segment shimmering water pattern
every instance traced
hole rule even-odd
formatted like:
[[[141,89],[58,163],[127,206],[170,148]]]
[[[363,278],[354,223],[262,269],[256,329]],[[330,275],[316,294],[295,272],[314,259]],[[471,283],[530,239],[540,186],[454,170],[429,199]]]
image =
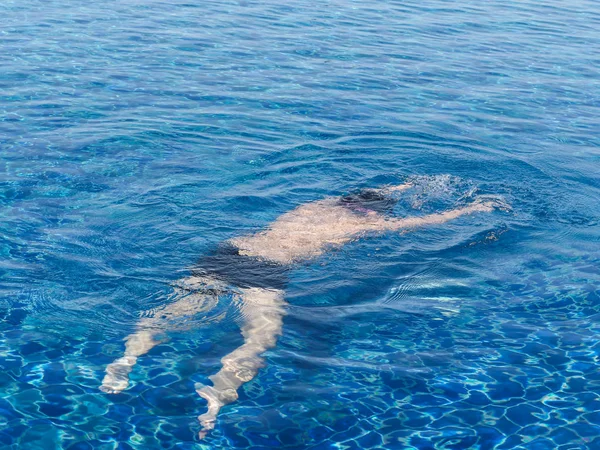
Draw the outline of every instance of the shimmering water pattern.
[[[596,449],[600,448],[600,76],[600,3],[593,1],[375,1],[357,0],[295,1],[5,0],[0,9],[0,449],[33,449]],[[98,390],[107,364],[124,354],[124,338],[134,330],[140,313],[172,302],[174,283],[189,275],[197,260],[226,239],[254,232],[301,204],[363,188],[398,184],[408,180],[415,185],[394,208],[393,216],[422,215],[466,205],[480,195],[503,197],[513,210],[474,215],[408,233],[390,233],[359,240],[292,270],[282,334],[255,378],[240,389],[238,400],[222,408],[214,430],[200,441],[197,416],[207,410],[194,388],[220,369],[222,357],[242,344],[241,315],[232,296],[224,295],[211,313],[161,336],[161,343],[140,359],[131,373],[131,388],[112,396]]]

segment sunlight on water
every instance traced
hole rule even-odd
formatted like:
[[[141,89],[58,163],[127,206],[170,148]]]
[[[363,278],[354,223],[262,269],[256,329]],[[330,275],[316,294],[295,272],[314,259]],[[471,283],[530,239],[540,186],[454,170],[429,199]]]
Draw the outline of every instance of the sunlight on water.
[[[130,449],[179,448],[543,449],[600,448],[600,341],[599,124],[600,8],[596,2],[479,2],[330,0],[325,2],[221,1],[200,2],[23,0],[2,2],[0,105],[0,447],[18,449]],[[106,366],[123,355],[125,337],[134,331],[140,314],[172,304],[174,283],[190,274],[200,258],[224,240],[257,231],[300,204],[361,189],[408,182],[414,185],[394,207],[393,216],[420,216],[466,205],[483,196],[507,201],[511,209],[467,217],[439,226],[359,240],[291,270],[282,335],[256,377],[239,390],[239,399],[223,408],[212,431],[200,442],[197,417],[207,406],[194,390],[220,369],[222,357],[242,344],[242,317],[234,295],[223,295],[216,309],[160,336],[160,343],[136,362],[129,389],[110,397],[99,390]]]

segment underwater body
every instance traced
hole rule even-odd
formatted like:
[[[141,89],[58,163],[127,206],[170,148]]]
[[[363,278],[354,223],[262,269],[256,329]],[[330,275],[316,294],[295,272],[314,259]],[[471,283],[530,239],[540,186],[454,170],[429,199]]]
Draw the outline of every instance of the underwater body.
[[[593,1],[557,2],[330,1],[326,2],[224,1],[204,2],[27,0],[2,2],[0,36],[0,334],[0,447],[11,449],[155,449],[166,448],[305,449],[600,449],[600,225],[599,220],[600,68],[600,6]],[[128,389],[111,396],[99,390],[106,366],[120,356],[141,312],[171,303],[174,283],[190,274],[200,258],[225,240],[256,232],[299,205],[358,190],[408,182],[415,186],[394,207],[392,217],[421,216],[465,205],[479,196],[501,196],[512,208],[400,234],[387,232],[339,248],[290,270],[282,332],[256,377],[239,389],[239,399],[221,409],[214,429],[200,441],[198,418],[207,404],[194,391],[219,369],[221,358],[242,343],[239,310],[225,296],[210,314],[164,334],[160,344],[138,360]]]

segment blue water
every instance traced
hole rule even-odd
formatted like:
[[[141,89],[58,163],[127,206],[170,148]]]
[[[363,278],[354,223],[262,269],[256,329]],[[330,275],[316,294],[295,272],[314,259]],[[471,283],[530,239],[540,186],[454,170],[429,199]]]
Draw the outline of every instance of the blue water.
[[[600,449],[600,74],[600,5],[593,1],[326,1],[322,2],[105,0],[6,0],[0,6],[0,447],[9,449],[190,449],[194,448],[287,449]],[[220,368],[220,358],[243,342],[234,317],[171,333],[170,339],[141,358],[132,375],[133,387],[112,397],[98,391],[106,364],[123,353],[123,338],[133,330],[139,312],[168,303],[172,282],[187,275],[198,257],[222,240],[258,230],[297,205],[356,188],[402,182],[412,176],[418,186],[399,204],[394,214],[421,214],[465,204],[478,194],[502,194],[514,210],[464,218],[443,226],[359,241],[294,270],[287,296],[289,304],[279,345],[266,353],[266,367],[240,390],[240,399],[223,409],[214,431],[200,442],[196,417],[206,405],[193,388]]]

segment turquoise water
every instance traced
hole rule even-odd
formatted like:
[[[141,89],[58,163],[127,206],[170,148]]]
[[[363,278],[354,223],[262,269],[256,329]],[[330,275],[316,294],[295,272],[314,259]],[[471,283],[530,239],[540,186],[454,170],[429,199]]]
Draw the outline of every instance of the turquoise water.
[[[599,220],[600,6],[594,1],[446,2],[440,1],[210,2],[19,0],[0,4],[0,215],[0,446],[17,449],[157,449],[162,448],[415,449],[600,449],[600,237]],[[221,322],[199,322],[190,330],[172,332],[170,339],[139,360],[130,389],[111,397],[98,390],[106,365],[123,352],[123,338],[133,330],[139,312],[168,303],[173,281],[185,276],[201,255],[222,240],[263,228],[281,214],[301,204],[354,189],[401,182],[410,176],[417,185],[396,208],[395,215],[417,215],[465,204],[478,194],[502,194],[514,211],[468,217],[440,227],[359,241],[294,270],[287,294],[289,305],[279,345],[266,353],[266,367],[240,390],[240,399],[223,409],[214,431],[200,442],[196,418],[207,406],[193,389],[220,368],[220,358],[242,343],[234,311]]]

